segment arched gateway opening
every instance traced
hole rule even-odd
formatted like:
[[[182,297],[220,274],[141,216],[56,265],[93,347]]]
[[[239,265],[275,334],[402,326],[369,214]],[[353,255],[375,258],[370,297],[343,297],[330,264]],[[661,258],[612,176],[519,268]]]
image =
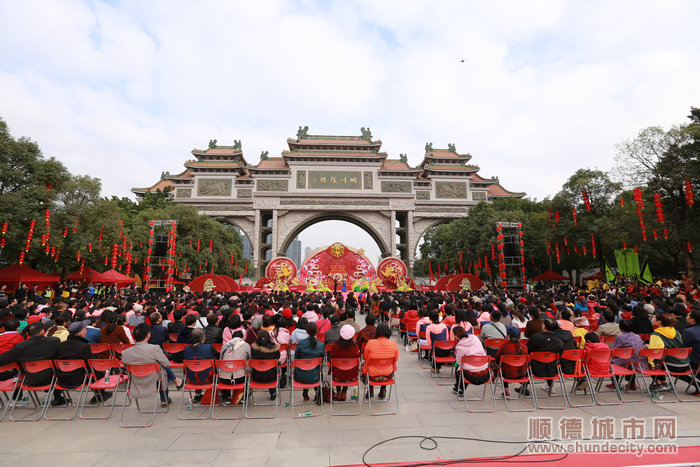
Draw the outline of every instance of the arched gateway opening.
[[[163,174],[162,179],[151,187],[131,189],[138,196],[170,185],[175,202],[195,206],[199,213],[222,218],[239,227],[250,240],[256,279],[263,275],[268,255],[273,259],[283,254],[295,236],[309,226],[327,220],[343,220],[359,226],[368,233],[380,248],[382,255],[399,257],[405,263],[411,276],[418,241],[428,228],[438,223],[466,216],[471,206],[483,201],[488,202],[495,197],[523,197],[524,193],[509,192],[500,185],[497,178],[483,178],[478,175],[478,166],[470,165],[471,155],[458,153],[452,143],[445,149],[434,149],[431,142],[426,144],[422,162],[413,168],[408,163],[408,155],[401,154],[394,160],[380,150],[382,142],[373,138],[369,129],[361,128],[361,136],[309,135],[307,127],[299,127],[296,137],[287,139],[289,150],[282,151],[280,157],[270,157],[264,150],[257,165],[250,164],[244,159],[241,142],[236,140],[232,146],[222,146],[212,139],[205,150],[196,149],[191,152],[195,159],[187,161],[183,172],[177,175]]]
[[[342,221],[350,223],[358,227],[368,234],[376,244],[380,251],[380,256],[385,257],[390,256],[390,252],[385,241],[381,236],[378,231],[365,221],[351,214],[339,212],[329,212],[312,215],[305,221],[302,222],[288,234],[285,240],[281,243],[281,247],[278,252],[278,256],[283,256],[283,252],[287,251],[293,239],[300,235],[304,231],[313,226],[326,221]],[[326,245],[335,241],[332,232],[328,232],[328,236],[325,240]],[[354,247],[363,247],[363,245],[355,244]],[[376,261],[376,258],[371,258],[372,261]],[[321,244],[316,246],[322,246]]]

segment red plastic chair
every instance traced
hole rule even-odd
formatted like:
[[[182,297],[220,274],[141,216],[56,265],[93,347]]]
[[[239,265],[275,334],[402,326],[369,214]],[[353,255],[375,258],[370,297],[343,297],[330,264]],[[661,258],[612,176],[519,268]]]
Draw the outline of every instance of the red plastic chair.
[[[484,342],[484,346],[487,347],[495,348],[499,348],[504,344],[508,342],[508,339],[498,338],[493,338],[491,339],[486,339]]]
[[[221,382],[220,376],[221,372],[232,373],[235,371],[246,369],[246,360],[215,360],[215,366],[217,371],[215,381],[215,389],[217,392],[222,390],[241,391],[245,394],[247,379],[247,374],[243,383],[237,384],[230,384]],[[238,420],[242,417],[218,417],[214,415],[213,405],[212,407],[212,418],[215,420]],[[224,405],[223,402],[219,405]]]
[[[439,383],[439,378],[446,378],[452,380],[454,379],[453,372],[455,367],[456,359],[454,353],[456,345],[456,341],[451,340],[449,341],[433,341],[432,346],[433,358],[432,365],[434,372],[435,380],[438,385],[448,385]],[[449,365],[450,369],[450,376],[444,377],[446,376],[440,377],[437,372],[437,363]],[[449,355],[441,357],[436,355],[435,349],[440,349],[449,352]]]
[[[532,394],[535,405],[538,409],[547,410],[564,410],[566,407],[566,396],[563,394],[566,392],[566,388],[558,373],[554,376],[536,376],[532,371],[532,362],[538,362],[543,364],[554,363],[558,367],[559,354],[552,352],[532,352],[530,355],[530,365],[528,369],[529,374],[532,380]],[[544,406],[540,405],[537,395],[537,389],[535,386],[535,380],[552,381],[557,380],[560,384],[562,395],[563,406]],[[552,398],[551,390],[553,387],[553,383],[548,392],[548,397]]]
[[[663,366],[663,359],[667,349],[662,348],[658,349],[654,349],[642,348],[639,353],[639,361],[643,358],[649,358],[658,361],[657,367],[645,370],[641,368],[641,363],[637,362],[635,366],[635,370],[637,374],[637,380],[640,380],[650,398],[650,399],[654,404],[662,402],[651,396],[651,392],[647,383],[646,378],[648,376],[652,378],[652,384],[654,379],[661,376],[666,377],[670,380],[670,376]]]
[[[49,407],[46,408],[44,418],[48,421],[71,421],[77,414],[79,409],[84,403],[83,398],[86,397],[90,372],[84,360],[66,360],[58,359],[53,361],[57,373],[57,377],[53,389],[49,391],[47,398],[51,400],[55,391],[65,391],[67,400],[72,403],[72,399],[70,396],[70,391],[79,391],[78,402],[73,404],[75,406],[75,410],[70,418],[48,418]],[[84,374],[83,380],[81,384],[74,388],[68,388],[61,385],[58,376],[58,372],[68,373],[79,370],[83,370]]]
[[[134,344],[126,344],[121,343],[117,344],[111,344],[111,348],[112,352],[114,358],[121,360],[121,355],[123,351],[129,348],[134,346]]]
[[[371,359],[366,362],[368,369],[367,381],[364,388],[369,389],[370,387],[387,386],[392,386],[396,389],[394,397],[396,405],[396,411],[392,412],[382,412],[374,413],[372,409],[372,398],[368,397],[369,403],[369,408],[370,412],[373,416],[382,415],[395,414],[399,411],[398,392],[398,385],[396,381],[394,369],[394,360],[391,358],[384,358],[380,359]],[[373,381],[372,377],[376,375],[386,375],[391,373],[393,377],[384,381]],[[391,398],[391,388],[388,396],[384,402],[388,402]]]
[[[297,389],[307,389],[316,388],[321,399],[321,411],[318,413],[307,414],[305,417],[309,416],[313,417],[320,416],[323,412],[323,398],[321,393],[322,379],[322,373],[323,357],[316,357],[318,358],[300,359],[294,359],[291,363],[291,371],[292,369],[291,380],[290,403],[293,415],[295,405],[294,401],[294,391]],[[318,371],[318,380],[314,383],[305,383],[297,381],[294,374],[295,369],[307,371]],[[309,405],[316,404],[312,401],[307,403],[297,404],[296,405]],[[301,417],[294,415],[296,419]]]
[[[584,362],[584,367],[590,391],[594,400],[597,405],[618,405],[622,404],[622,398],[619,386],[611,368],[611,358],[612,352],[609,350],[592,350],[586,356]],[[618,399],[618,402],[601,402],[598,397],[598,390],[606,378],[610,378],[613,382]],[[607,370],[600,370],[595,368],[591,368],[591,363],[595,363],[606,366]],[[594,379],[598,380],[596,385],[592,384]]]
[[[331,397],[330,407],[331,415],[336,416],[355,416],[360,414],[361,412],[362,397],[359,395],[360,391],[360,373],[361,363],[359,357],[357,358],[332,358],[330,361],[330,365],[329,369],[331,377],[331,381],[332,387],[339,387],[344,388],[357,387],[358,395],[358,412],[354,413],[333,414],[334,397]],[[338,381],[335,377],[334,372],[335,370],[344,371],[350,371],[355,370],[357,373],[356,377],[352,380],[348,381]],[[342,402],[336,400],[335,404],[341,404]],[[353,403],[351,401],[345,403]]]
[[[97,392],[97,399],[106,406],[105,402],[102,398],[100,391],[109,390],[113,391],[112,401],[109,412],[106,416],[88,417],[83,415],[85,404],[82,404],[79,415],[82,420],[91,419],[100,419],[105,420],[111,418],[116,404],[117,394],[121,385],[127,381],[127,376],[121,373],[122,366],[119,360],[113,358],[111,359],[92,359],[87,362],[91,370],[88,382],[88,388]],[[106,377],[98,378],[97,373],[105,372],[110,371],[109,382],[106,381]],[[125,403],[127,398],[126,387],[125,389]]]
[[[22,383],[23,375],[21,372],[20,366],[16,363],[12,363],[0,366],[0,373],[10,371],[16,371],[16,377],[9,379],[0,382],[0,393],[5,394],[5,401],[3,402],[4,408],[0,421],[4,419],[8,409],[13,404],[13,394],[19,396],[19,390],[16,394],[15,389],[19,388]]]
[[[406,335],[406,345],[412,340],[417,340],[419,337],[417,333],[415,332],[416,326],[420,318],[405,319]]]
[[[217,343],[219,344],[211,344],[214,349],[217,353],[217,355],[220,355],[223,347],[223,344],[221,343]]]
[[[651,334],[640,334],[639,336],[645,343],[649,343]]]
[[[178,333],[176,332],[172,332],[174,333],[169,333],[169,342],[172,343],[176,343],[177,341]]]
[[[480,335],[481,332],[481,328],[472,328],[473,332],[473,335],[477,336]]]
[[[163,343],[163,349],[166,353],[171,355],[176,353],[180,353],[184,351],[188,344],[180,343]],[[176,362],[169,358],[169,366],[172,368],[183,368],[185,363],[181,362]]]
[[[136,405],[139,413],[152,413],[152,417],[149,423],[142,425],[124,425],[124,414],[126,406],[126,397],[122,406],[122,410],[120,420],[120,426],[123,428],[137,428],[148,427],[152,425],[158,412],[159,394],[161,387],[161,380],[160,376],[161,368],[158,363],[150,363],[152,364],[129,365],[125,365],[128,374],[127,393],[128,395],[131,386],[134,381],[151,375],[155,373],[158,377],[154,389],[154,407],[153,411],[142,411],[139,404],[138,399],[136,399]],[[168,412],[167,409],[163,412]]]
[[[179,407],[178,415],[181,420],[205,420],[212,417],[212,413],[215,399],[214,384],[214,360],[184,360],[184,384],[182,388],[182,395]],[[209,415],[202,417],[183,417],[182,412],[183,403],[186,389],[188,391],[191,399],[192,395],[191,390],[201,390],[203,391],[210,390],[211,396],[209,407]],[[188,374],[190,372],[198,373],[210,370],[209,381],[204,382],[191,380]]]
[[[279,404],[279,376],[278,367],[279,369],[278,359],[249,359],[248,364],[251,371],[251,375],[248,379],[248,392],[245,398],[244,411],[246,418],[250,419],[271,418],[275,418],[277,414],[277,408]],[[251,417],[248,413],[248,409],[254,393],[255,389],[274,389],[277,395],[274,404],[257,404],[253,401],[253,406],[267,406],[274,405],[275,408],[273,417],[263,417],[259,416],[255,417]],[[271,370],[275,369],[276,377],[274,382],[256,382],[252,376],[252,371],[258,371],[262,372]]]
[[[98,356],[107,352],[109,356],[101,357],[106,359],[113,357],[110,344],[104,343],[92,343],[88,345],[90,345],[92,353]]]
[[[32,362],[22,362],[21,364],[25,377],[22,381],[20,388],[21,391],[27,391],[31,398],[34,404],[33,410],[39,408],[40,402],[36,392],[46,392],[51,393],[56,381],[55,370],[53,361],[49,360],[43,360]],[[40,373],[48,370],[51,374],[51,378],[49,384],[36,386],[27,384],[26,380],[29,375]],[[51,402],[51,398],[47,396],[43,404],[39,417],[30,419],[25,418],[21,419],[16,419],[13,417],[16,406],[13,406],[10,412],[10,421],[37,421],[44,417],[46,411]]]
[[[600,335],[599,338],[600,342],[608,344],[609,348],[615,341],[617,336],[611,335]]]
[[[500,358],[500,363],[498,373],[502,383],[520,383],[522,388],[526,388],[530,381],[527,371],[527,368],[529,364],[530,356],[528,355],[502,355]],[[503,364],[513,367],[520,368],[525,368],[525,376],[520,378],[506,378],[503,374]],[[535,404],[533,398],[533,407],[530,409],[511,409],[508,403],[508,396],[506,395],[504,389],[504,400],[506,409],[512,412],[533,412],[537,407]],[[519,391],[518,399],[523,396],[523,391]]]
[[[586,379],[586,375],[583,366],[584,349],[571,349],[563,351],[559,358],[558,371],[561,379],[564,381],[568,379],[573,380],[573,384],[570,391],[565,391],[564,393],[568,405],[573,408],[582,407],[589,407],[596,404],[591,392],[591,404],[574,404],[571,399],[571,395],[575,395],[576,390],[580,382]],[[574,361],[574,369],[573,373],[564,373],[561,366],[562,360]]]
[[[690,387],[694,386],[696,391],[700,392],[700,387],[695,377],[692,369],[688,363],[684,370],[678,371],[672,371],[673,366],[670,366],[666,361],[669,357],[673,357],[681,359],[687,359],[692,351],[692,348],[666,348],[666,352],[664,358],[665,365],[669,375],[675,377],[669,381],[676,398],[676,401],[662,401],[665,402],[697,402],[700,398],[694,397],[691,399],[681,399],[677,391],[676,384],[680,376],[688,376],[692,378],[692,383],[688,383],[686,390],[686,395]]]
[[[426,339],[426,332],[425,330],[421,330],[418,335],[419,339],[418,359],[421,366],[422,367],[424,359],[423,356],[423,351],[430,350],[431,350],[431,346],[430,346],[426,344],[420,344],[421,340],[425,341]],[[422,324],[421,327],[427,327],[427,325],[423,326]]]
[[[288,368],[286,373],[288,381],[290,377],[290,366],[292,358],[292,352],[295,352],[298,344],[296,343],[288,343],[286,344],[280,344],[280,353],[286,350],[287,359],[286,357],[286,362],[284,365]]]
[[[464,373],[462,369],[465,363],[472,366],[479,367],[485,365],[489,366],[491,361],[491,357],[487,355],[485,356],[473,356],[463,356],[460,366],[460,371],[463,375],[460,379],[460,388],[464,395],[465,409],[470,413],[492,413],[496,408],[495,396],[493,384],[493,375],[489,367],[487,371],[489,372],[489,379],[484,384],[482,395],[480,398],[467,398],[465,383],[470,383],[470,381],[464,377]],[[493,410],[473,410],[468,407],[467,401],[481,401],[485,400],[486,388],[488,382],[492,396]]]
[[[618,386],[621,377],[632,377],[636,374],[632,367],[630,359],[634,356],[634,348],[616,348],[611,350],[611,358],[621,358],[629,361],[626,367],[612,363],[610,368],[618,381]],[[642,402],[644,401],[644,394],[640,388],[639,391],[642,399],[636,400],[623,400],[623,403]],[[629,384],[624,392],[629,392]],[[629,380],[633,382],[633,379]]]

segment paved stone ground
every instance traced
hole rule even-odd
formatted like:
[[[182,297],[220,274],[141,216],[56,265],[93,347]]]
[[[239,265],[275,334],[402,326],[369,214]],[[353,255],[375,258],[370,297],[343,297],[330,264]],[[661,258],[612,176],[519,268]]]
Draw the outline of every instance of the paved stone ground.
[[[555,438],[560,417],[583,417],[586,436],[590,435],[591,417],[615,416],[617,429],[620,436],[620,419],[627,417],[644,417],[651,431],[653,416],[677,416],[679,437],[678,444],[689,446],[700,445],[700,403],[654,405],[649,402],[627,404],[620,406],[541,411],[535,414],[506,412],[502,401],[498,401],[496,413],[468,414],[451,390],[451,385],[437,386],[428,369],[421,369],[415,355],[401,349],[398,375],[400,410],[398,415],[370,417],[367,405],[363,403],[362,414],[356,417],[331,417],[328,413],[316,418],[294,419],[290,407],[281,407],[277,418],[271,420],[207,421],[180,421],[177,417],[178,395],[171,394],[175,402],[168,414],[159,414],[153,427],[138,429],[121,429],[117,412],[111,420],[76,420],[69,422],[1,422],[0,430],[3,465],[88,465],[103,466],[131,464],[138,465],[182,465],[313,466],[361,464],[364,452],[377,442],[397,436],[453,436],[522,442],[527,436],[529,416],[553,417]],[[523,448],[524,444],[487,443],[461,440],[440,440],[438,448],[431,451],[420,449],[418,439],[400,439],[371,450],[367,462],[411,462],[514,454]],[[139,420],[134,408],[126,410],[129,420]],[[202,413],[206,410],[195,407],[191,415]],[[527,401],[517,401],[516,406],[525,407]],[[68,409],[57,409],[54,414],[66,413]],[[269,408],[254,408],[259,412]],[[289,393],[283,392],[284,401]],[[583,395],[575,399],[583,401]]]

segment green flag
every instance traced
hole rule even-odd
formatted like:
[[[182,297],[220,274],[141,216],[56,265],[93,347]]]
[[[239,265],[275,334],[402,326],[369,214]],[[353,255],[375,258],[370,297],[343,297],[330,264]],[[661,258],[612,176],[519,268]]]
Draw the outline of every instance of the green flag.
[[[651,284],[653,283],[653,279],[648,262],[647,258],[646,256],[641,267],[641,269],[640,280],[646,283]]]
[[[606,259],[605,264],[605,270],[606,282],[610,284],[615,282],[616,278],[609,265]]]
[[[626,249],[623,249],[614,251],[617,263],[617,268],[621,275],[630,278],[636,278],[640,276],[640,270],[638,254],[632,250]]]

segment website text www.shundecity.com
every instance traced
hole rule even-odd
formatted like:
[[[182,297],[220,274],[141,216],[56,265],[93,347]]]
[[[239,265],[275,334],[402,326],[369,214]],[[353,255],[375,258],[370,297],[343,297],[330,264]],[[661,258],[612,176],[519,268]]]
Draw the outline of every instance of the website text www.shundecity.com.
[[[528,417],[528,452],[532,454],[590,453],[635,455],[640,457],[647,454],[662,454],[673,455],[678,453],[678,446],[675,442],[677,434],[677,417],[654,417],[649,424],[645,418],[632,417],[624,418],[618,420],[612,417],[593,417],[586,426],[582,417],[560,417],[555,424],[554,417]],[[555,438],[555,426],[559,431],[559,436]]]

